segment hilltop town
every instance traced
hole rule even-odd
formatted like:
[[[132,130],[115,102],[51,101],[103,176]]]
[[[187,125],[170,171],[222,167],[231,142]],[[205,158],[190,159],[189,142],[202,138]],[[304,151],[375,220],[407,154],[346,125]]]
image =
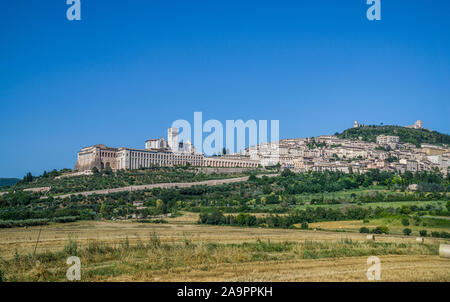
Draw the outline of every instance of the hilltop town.
[[[169,128],[167,141],[163,138],[147,140],[144,149],[118,148],[112,148],[102,145],[97,145],[84,148],[78,153],[78,159],[74,169],[75,175],[84,174],[89,174],[92,168],[103,169],[109,167],[113,170],[143,168],[153,166],[165,166],[186,165],[206,167],[230,167],[253,168],[274,166],[278,165],[283,168],[288,168],[296,172],[317,171],[334,171],[364,173],[371,169],[403,173],[407,171],[413,172],[438,170],[446,176],[448,172],[450,163],[450,147],[444,144],[439,145],[426,143],[418,145],[401,141],[399,136],[382,134],[376,136],[376,142],[366,141],[361,138],[344,139],[336,135],[325,135],[309,138],[283,139],[278,142],[272,142],[250,147],[238,154],[234,154],[208,157],[203,154],[196,153],[190,142],[178,142],[178,128]],[[401,127],[405,129],[430,131],[423,129],[423,123],[419,120],[413,126]],[[352,128],[375,127],[360,125],[356,120]]]
[[[386,171],[403,173],[407,171],[412,172],[438,170],[446,176],[448,172],[450,161],[450,148],[446,146],[441,146],[429,144],[421,144],[419,147],[410,143],[402,143],[398,136],[388,135],[378,135],[375,142],[369,142],[358,139],[343,139],[333,135],[324,135],[320,137],[292,139],[285,139],[275,144],[270,143],[246,150],[248,155],[252,160],[259,160],[262,166],[274,165],[279,163],[282,167],[291,169],[298,172],[314,171],[319,172],[327,170],[332,171],[340,171],[346,173],[353,172],[364,173],[371,169],[378,169]],[[420,120],[406,128],[422,129],[422,123]],[[354,128],[363,127],[355,121]]]

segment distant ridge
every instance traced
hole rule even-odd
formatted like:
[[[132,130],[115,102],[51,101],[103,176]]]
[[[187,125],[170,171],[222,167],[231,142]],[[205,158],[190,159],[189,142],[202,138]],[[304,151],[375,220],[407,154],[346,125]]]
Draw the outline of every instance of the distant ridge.
[[[347,129],[341,133],[336,134],[339,138],[346,139],[357,139],[361,137],[362,141],[376,142],[376,136],[381,135],[389,135],[398,136],[401,143],[410,143],[415,145],[419,148],[421,144],[446,145],[450,145],[450,135],[444,134],[426,129],[417,129],[398,126],[387,125],[383,126],[369,125],[365,125]]]
[[[9,186],[15,185],[16,183],[20,181],[20,179],[16,178],[0,178],[0,187]]]

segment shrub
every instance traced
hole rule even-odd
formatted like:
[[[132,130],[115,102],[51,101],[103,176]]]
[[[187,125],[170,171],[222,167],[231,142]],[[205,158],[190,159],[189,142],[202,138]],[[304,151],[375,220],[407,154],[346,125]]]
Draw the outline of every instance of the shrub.
[[[412,230],[408,228],[405,228],[403,231],[403,233],[407,236],[409,236],[412,232]]]
[[[373,233],[378,234],[388,234],[389,232],[389,230],[387,226],[377,226],[373,231]]]
[[[425,237],[427,236],[427,230],[420,230],[419,232],[420,236]]]
[[[8,228],[19,227],[32,226],[45,225],[49,223],[48,219],[26,219],[24,220],[0,220],[0,228]]]
[[[64,247],[64,254],[70,256],[76,256],[78,251],[78,245],[77,241],[72,240],[72,239],[70,236],[69,239],[67,243]]]
[[[61,217],[56,217],[52,220],[54,220],[54,222],[61,223],[73,222],[77,221],[79,217],[73,216],[65,216]]]
[[[248,179],[249,182],[257,182],[258,181],[257,177],[253,174],[251,174]]]
[[[441,232],[432,232],[431,235],[433,237],[448,238],[450,238],[450,233],[443,231]]]
[[[153,232],[151,236],[150,235],[150,240],[149,244],[150,248],[157,248],[161,246],[161,242],[159,236],[155,233],[157,232]]]
[[[402,221],[401,220],[403,226],[409,226],[410,225],[409,220],[408,218],[403,218]]]
[[[164,224],[168,223],[168,221],[164,219],[155,219],[151,220],[147,219],[140,219],[142,220],[138,220],[135,222],[142,223],[151,223],[160,224]]]
[[[4,275],[3,271],[0,270],[0,282],[5,282],[6,280],[5,276]]]
[[[361,227],[359,231],[361,233],[369,233],[369,229],[366,227]]]
[[[119,248],[123,250],[128,250],[130,247],[130,242],[128,236],[126,236],[126,238],[120,241],[119,244]]]
[[[309,227],[307,222],[302,222],[301,227],[301,229],[308,229],[308,227]]]

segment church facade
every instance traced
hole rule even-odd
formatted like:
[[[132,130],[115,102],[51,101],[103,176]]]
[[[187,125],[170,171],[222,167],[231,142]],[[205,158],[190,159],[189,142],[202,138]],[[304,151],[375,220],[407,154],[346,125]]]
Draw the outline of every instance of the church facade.
[[[259,165],[259,161],[240,156],[224,156],[206,157],[202,154],[195,153],[195,149],[189,141],[183,142],[178,141],[178,128],[168,128],[168,141],[163,138],[147,140],[145,144],[145,149],[136,149],[123,147],[119,148],[113,148],[100,144],[83,148],[78,152],[76,164],[74,168],[75,173],[90,170],[95,167],[100,170],[110,167],[112,170],[145,168],[155,166],[165,166],[188,165],[202,167],[234,167],[257,168]]]

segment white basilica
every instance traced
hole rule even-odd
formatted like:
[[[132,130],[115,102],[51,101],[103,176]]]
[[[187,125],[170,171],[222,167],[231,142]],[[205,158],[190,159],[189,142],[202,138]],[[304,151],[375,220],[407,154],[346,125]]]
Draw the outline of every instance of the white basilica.
[[[146,140],[145,145],[145,149],[135,149],[123,147],[119,148],[113,148],[100,144],[83,148],[78,152],[77,161],[73,171],[80,172],[90,170],[94,167],[101,169],[108,167],[114,170],[125,169],[136,169],[154,166],[166,166],[185,165],[213,167],[235,167],[258,168],[259,161],[240,156],[224,156],[206,157],[202,154],[195,153],[195,149],[189,141],[185,142],[180,142],[178,138],[178,128],[169,128],[167,141],[163,138]]]

